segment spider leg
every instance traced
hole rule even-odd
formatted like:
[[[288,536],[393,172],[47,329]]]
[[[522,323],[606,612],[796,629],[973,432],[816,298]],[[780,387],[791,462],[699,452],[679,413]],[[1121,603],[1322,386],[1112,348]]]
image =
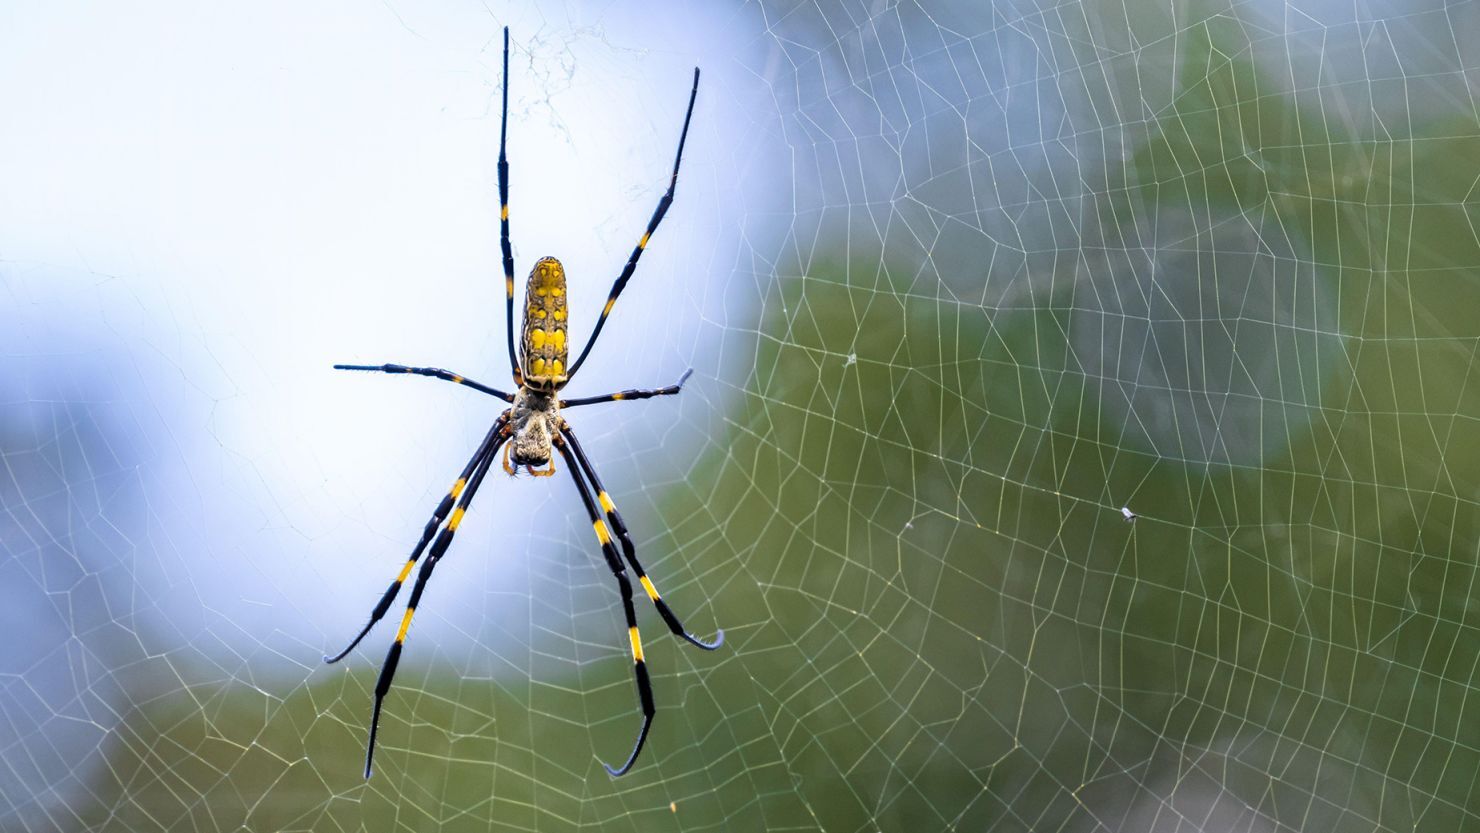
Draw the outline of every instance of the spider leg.
[[[392,374],[415,374],[444,380],[468,387],[510,403],[515,400],[512,394],[487,386],[465,377],[439,368],[411,367],[394,364],[373,365],[369,366],[341,364],[335,364],[333,369],[340,370],[382,372]]]
[[[671,632],[695,646],[705,650],[715,650],[724,643],[724,631],[719,629],[713,642],[706,642],[689,633],[678,618],[664,601],[653,583],[648,577],[636,555],[635,547],[625,524],[610,497],[604,488],[593,466],[568,424],[562,424],[561,431],[585,476],[597,492],[598,501],[604,510],[611,529],[621,543],[622,554]]]
[[[675,395],[681,391],[683,385],[694,371],[690,367],[675,384],[660,388],[652,389],[631,389],[603,395],[561,401],[558,406],[562,409],[573,407],[615,401],[639,400],[658,396]]]
[[[497,167],[499,182],[502,263],[505,277],[506,295],[506,328],[508,344],[508,353],[515,385],[523,386],[522,372],[515,351],[513,308],[514,304],[514,265],[511,248],[509,222],[508,175],[509,170],[506,149],[508,111],[509,59],[509,29],[505,26],[503,48],[503,86],[501,116],[500,151]]]
[[[476,466],[486,455],[507,422],[507,415],[502,415],[494,424],[447,494],[439,504],[424,529],[422,536],[402,570],[390,585],[374,608],[369,621],[347,646],[340,652],[332,656],[324,655],[325,663],[332,664],[342,659],[360,643],[373,627],[385,614],[425,549],[463,491]]]
[[[638,260],[648,244],[651,237],[661,222],[673,201],[679,168],[696,97],[700,73],[696,66],[694,73],[693,84],[668,189],[659,202],[647,226],[646,230],[633,250],[625,266],[611,288],[607,301],[580,355],[567,371],[567,378],[573,378],[595,343],[617,299],[635,270]]]
[[[641,640],[637,623],[631,583],[627,576],[581,472],[565,441],[556,436],[554,445],[565,458],[572,480],[576,486],[600,543],[608,566],[619,584],[634,663],[634,674],[643,716],[643,722],[631,753],[623,765],[616,769],[602,761],[603,766],[612,777],[619,777],[630,770],[646,742],[655,713],[655,707],[649,675],[645,665]]]
[[[384,662],[375,687],[373,708],[366,754],[365,779],[371,776],[378,725],[384,698],[389,690],[399,662],[404,642],[417,606],[432,572],[447,550],[466,511],[489,469],[499,447],[507,439],[500,430],[491,444],[484,447],[472,477],[445,526],[437,537],[420,569],[399,628]]]

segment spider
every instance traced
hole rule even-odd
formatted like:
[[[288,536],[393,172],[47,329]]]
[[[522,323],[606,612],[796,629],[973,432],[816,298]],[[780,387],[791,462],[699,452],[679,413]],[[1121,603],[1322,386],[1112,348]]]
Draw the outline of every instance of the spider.
[[[504,84],[498,168],[509,359],[517,392],[510,394],[442,369],[396,365],[334,365],[335,369],[421,375],[464,385],[511,404],[499,415],[449,491],[434,511],[408,560],[373,609],[369,621],[344,650],[323,660],[333,664],[348,655],[387,611],[424,552],[428,554],[420,568],[403,616],[376,683],[366,756],[365,779],[371,777],[377,730],[384,698],[392,684],[413,615],[435,567],[447,551],[467,509],[501,449],[503,470],[513,477],[521,466],[534,476],[554,475],[553,453],[559,452],[592,524],[606,562],[620,589],[628,631],[643,722],[629,757],[620,768],[602,764],[613,778],[631,770],[647,739],[656,709],[636,619],[632,584],[623,565],[624,559],[671,632],[703,650],[715,650],[724,642],[722,629],[710,643],[691,635],[664,601],[639,561],[627,527],[561,410],[574,407],[679,394],[692,369],[670,387],[637,389],[578,399],[558,399],[558,394],[583,364],[651,238],[672,203],[682,154],[698,88],[699,69],[695,67],[693,83],[669,185],[616,281],[580,355],[567,367],[567,284],[562,264],[553,257],[540,258],[528,276],[520,353],[516,356],[513,331],[514,270],[509,231],[507,138],[509,33],[505,27],[503,45]]]

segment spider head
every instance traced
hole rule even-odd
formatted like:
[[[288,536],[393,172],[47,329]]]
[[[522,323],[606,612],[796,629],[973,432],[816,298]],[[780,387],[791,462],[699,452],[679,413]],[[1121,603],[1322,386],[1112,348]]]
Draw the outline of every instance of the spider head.
[[[511,442],[511,458],[514,466],[542,467],[549,464],[552,452],[551,440],[548,434],[542,430],[527,430],[514,436]]]
[[[509,444],[509,455],[513,466],[539,467],[549,465],[553,454],[552,444],[560,422],[558,400],[545,392],[528,387],[522,387],[516,395],[510,414],[510,428],[512,435]]]

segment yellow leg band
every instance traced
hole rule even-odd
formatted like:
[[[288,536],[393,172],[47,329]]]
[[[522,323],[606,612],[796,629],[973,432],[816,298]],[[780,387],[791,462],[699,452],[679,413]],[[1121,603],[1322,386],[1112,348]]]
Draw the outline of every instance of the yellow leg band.
[[[599,492],[598,498],[603,510],[609,513],[615,511],[615,507],[608,494],[608,493],[604,491]]]
[[[456,500],[460,496],[466,485],[466,479],[459,478],[453,485],[450,491],[450,495],[453,500]]]
[[[648,577],[644,575],[640,577],[640,581],[651,600],[658,601],[660,597],[654,586]]]
[[[458,527],[465,513],[464,507],[456,507],[452,513],[449,520],[448,527],[450,531],[455,531]]]
[[[509,215],[509,209],[506,204],[501,206],[501,220],[507,220]]]
[[[403,583],[409,575],[413,568],[415,563],[415,560],[408,560],[400,573],[396,579],[397,583]]]
[[[643,662],[643,652],[638,627],[630,627],[629,634],[634,662]]]
[[[604,523],[601,519],[597,519],[593,524],[597,537],[602,545],[606,545],[610,543],[610,536]]]
[[[645,233],[641,239],[638,245],[640,249],[645,249],[648,244],[650,236]]]
[[[397,633],[396,638],[396,642],[403,642],[408,632],[414,613],[414,608],[408,608],[405,613],[402,621]]]

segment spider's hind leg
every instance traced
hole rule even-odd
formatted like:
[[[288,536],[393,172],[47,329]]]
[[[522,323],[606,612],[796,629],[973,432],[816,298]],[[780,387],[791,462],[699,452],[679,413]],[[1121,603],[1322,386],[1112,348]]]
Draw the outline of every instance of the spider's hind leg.
[[[626,264],[612,286],[607,300],[581,352],[567,370],[567,378],[574,378],[578,370],[590,353],[616,302],[635,270],[640,258],[673,202],[684,147],[697,95],[700,73],[696,66],[693,76],[693,82],[668,188],[660,200],[643,234],[632,251]]]

